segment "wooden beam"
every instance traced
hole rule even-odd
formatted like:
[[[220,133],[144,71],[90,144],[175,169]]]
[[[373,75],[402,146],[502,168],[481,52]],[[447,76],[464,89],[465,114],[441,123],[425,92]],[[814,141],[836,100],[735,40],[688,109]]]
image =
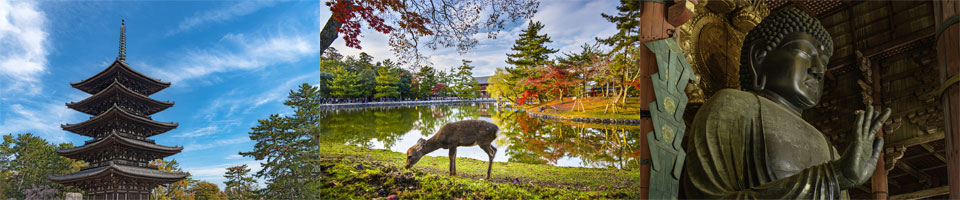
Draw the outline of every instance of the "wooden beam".
[[[879,55],[885,52],[890,51],[909,44],[925,39],[929,37],[934,37],[936,33],[933,28],[928,28],[917,31],[922,34],[916,34],[912,37],[903,37],[893,40],[887,42],[880,46],[868,49],[866,51],[862,51],[865,57],[867,57],[871,59],[875,56]],[[832,63],[828,69],[828,71],[832,71],[840,68],[846,65],[852,64],[856,64],[856,60],[855,56],[844,58],[838,58],[830,61],[829,63]],[[929,31],[923,31],[925,30],[931,30]]]
[[[947,160],[946,159],[944,156],[933,152],[936,152],[934,147],[928,144],[929,143],[923,143],[925,144],[920,144],[920,146],[929,152],[934,153],[934,156],[945,163],[946,163]]]
[[[898,162],[897,161],[896,166],[905,172],[917,178],[921,183],[925,183],[929,184],[931,180],[931,179],[930,175],[929,175],[924,172],[915,170],[912,166],[904,162]]]
[[[937,132],[932,134],[927,134],[920,136],[908,139],[903,140],[888,144],[885,144],[885,146],[895,146],[893,147],[899,146],[910,147],[931,142],[933,141],[940,140],[944,138],[944,133],[939,131],[935,131]]]
[[[893,195],[888,199],[920,199],[932,197],[947,194],[949,193],[949,186],[942,186],[940,187],[932,188],[918,191],[904,194]]]
[[[945,164],[940,164],[942,165],[938,165],[934,166],[921,169],[920,171],[927,171],[943,167],[947,167],[946,166]]]
[[[911,157],[906,157],[901,159],[901,161],[911,160],[917,158],[931,155],[937,153],[941,152],[943,151],[939,151],[930,153],[925,153],[909,156]]]

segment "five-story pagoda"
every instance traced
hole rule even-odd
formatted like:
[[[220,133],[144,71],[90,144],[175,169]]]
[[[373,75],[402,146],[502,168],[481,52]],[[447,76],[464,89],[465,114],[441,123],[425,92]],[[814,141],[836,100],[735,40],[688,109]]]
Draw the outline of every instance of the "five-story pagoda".
[[[149,199],[151,190],[160,185],[174,182],[184,179],[189,174],[165,172],[148,165],[152,160],[164,158],[180,152],[183,148],[159,145],[147,138],[175,129],[178,124],[155,121],[149,116],[173,106],[173,102],[153,100],[147,96],[169,87],[170,83],[149,77],[134,70],[125,62],[125,24],[122,24],[119,56],[110,66],[92,77],[77,83],[71,83],[71,86],[93,95],[81,101],[68,103],[66,107],[95,116],[81,123],[61,125],[64,130],[93,138],[80,147],[58,150],[59,155],[74,159],[83,160],[90,164],[77,173],[49,176],[53,182],[76,187],[85,191],[86,199]]]

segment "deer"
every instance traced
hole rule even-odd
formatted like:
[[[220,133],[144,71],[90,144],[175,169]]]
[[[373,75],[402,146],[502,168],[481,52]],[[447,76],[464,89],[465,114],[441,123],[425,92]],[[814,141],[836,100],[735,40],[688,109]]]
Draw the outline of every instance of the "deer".
[[[490,144],[497,138],[498,126],[489,122],[478,120],[465,120],[444,124],[431,138],[427,140],[420,138],[416,144],[408,149],[405,168],[408,169],[418,162],[423,156],[440,148],[449,149],[450,171],[450,176],[456,176],[456,149],[460,146],[473,146],[478,145],[489,157],[489,161],[487,174],[485,179],[489,180],[493,162],[497,149]]]

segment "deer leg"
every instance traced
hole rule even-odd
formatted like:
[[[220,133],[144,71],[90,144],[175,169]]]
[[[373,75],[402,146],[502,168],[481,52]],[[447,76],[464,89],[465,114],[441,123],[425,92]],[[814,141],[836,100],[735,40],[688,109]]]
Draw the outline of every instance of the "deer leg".
[[[489,158],[488,169],[486,179],[488,180],[490,179],[490,175],[491,173],[493,160],[496,153],[497,149],[491,145],[482,145],[481,148],[488,154]]]
[[[450,175],[455,176],[456,174],[456,169],[455,165],[456,157],[456,147],[453,147],[449,148],[450,169]]]

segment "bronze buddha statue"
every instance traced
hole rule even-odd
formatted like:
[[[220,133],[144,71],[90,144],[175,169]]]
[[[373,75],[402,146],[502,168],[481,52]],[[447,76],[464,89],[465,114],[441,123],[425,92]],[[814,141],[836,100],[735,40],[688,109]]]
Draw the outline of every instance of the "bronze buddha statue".
[[[816,105],[820,100],[827,63],[833,52],[832,39],[819,22],[797,9],[789,8],[770,14],[746,36],[742,50],[740,73],[742,90],[727,89],[719,91],[706,101],[695,116],[688,141],[686,162],[681,178],[681,197],[697,199],[713,198],[762,199],[845,199],[849,197],[845,190],[864,184],[873,174],[884,140],[874,136],[891,112],[887,109],[881,115],[871,109],[857,112],[850,144],[841,155],[821,132],[801,118],[802,111]]]

